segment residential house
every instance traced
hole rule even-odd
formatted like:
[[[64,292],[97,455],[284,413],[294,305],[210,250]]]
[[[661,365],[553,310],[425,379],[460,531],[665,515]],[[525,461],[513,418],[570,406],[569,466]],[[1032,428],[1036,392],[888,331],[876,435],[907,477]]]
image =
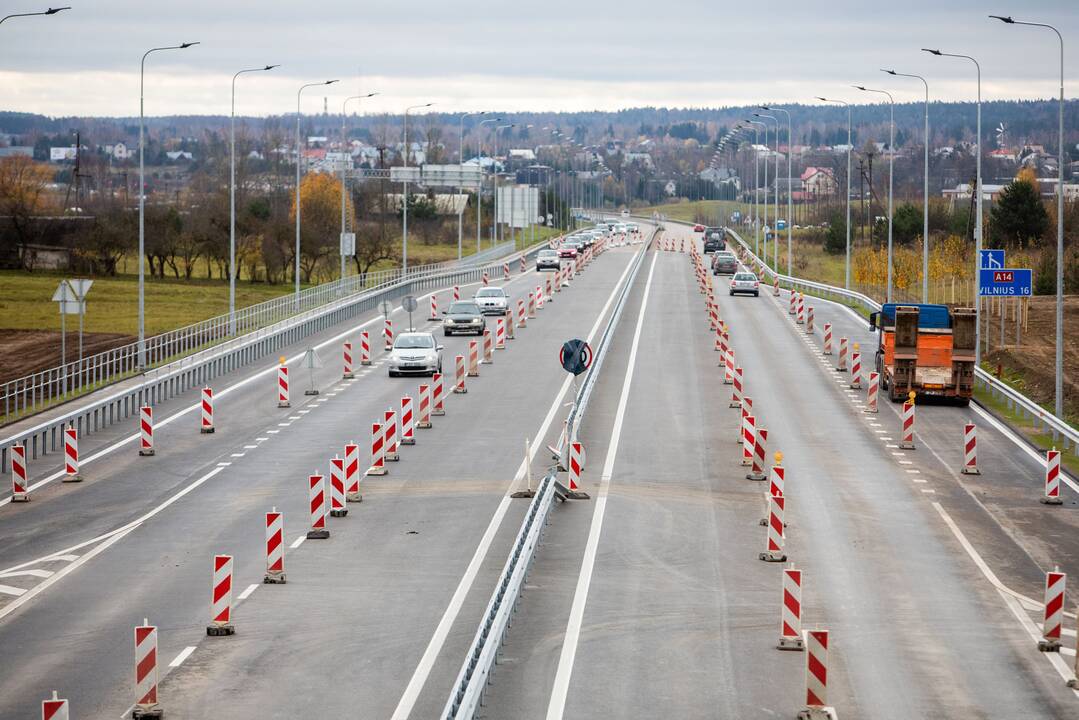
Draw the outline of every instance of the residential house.
[[[803,185],[803,189],[809,197],[818,197],[835,195],[838,186],[832,170],[828,168],[810,166],[805,169],[800,177]]]
[[[180,151],[170,151],[166,152],[166,156],[171,162],[186,161],[193,161],[193,155],[191,152],[179,150]]]

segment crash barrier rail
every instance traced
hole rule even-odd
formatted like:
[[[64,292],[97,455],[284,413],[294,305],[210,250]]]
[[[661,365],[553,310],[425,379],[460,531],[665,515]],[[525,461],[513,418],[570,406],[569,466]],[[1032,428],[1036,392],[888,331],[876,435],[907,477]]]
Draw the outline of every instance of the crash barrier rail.
[[[541,481],[512,546],[509,556],[484,613],[441,716],[443,720],[471,720],[481,704],[513,613],[517,608],[528,571],[534,561],[541,537],[556,496],[566,494],[567,490],[558,482],[557,473],[564,461],[570,439],[568,420],[567,431],[562,433],[557,450],[563,462],[550,468]],[[583,383],[578,387],[570,414],[574,429],[582,417],[612,335],[644,257],[659,228],[637,253],[593,357],[593,361]]]
[[[303,290],[298,295],[288,294],[236,310],[234,329],[227,313],[147,338],[144,371],[211,345],[252,332],[352,295],[387,286],[407,278],[423,278],[437,275],[456,265],[456,261],[413,267],[404,273],[397,268],[350,276]],[[96,389],[140,372],[138,342],[133,342],[0,384],[1,425],[33,413],[82,391]],[[459,266],[473,266],[501,258],[514,250],[514,243],[510,241],[463,259]]]
[[[1029,420],[1039,432],[1050,432],[1055,442],[1079,456],[1079,430],[982,368],[975,367],[975,383],[979,384],[995,398],[1006,405],[1012,411]],[[853,304],[871,312],[880,311],[881,304],[864,294],[779,273],[750,250],[748,243],[733,230],[726,227],[727,234],[733,238],[763,271],[765,275],[773,279],[778,278],[781,285],[848,305]]]
[[[501,261],[497,263],[410,272],[405,278],[386,281],[379,286],[333,301],[171,362],[142,374],[139,385],[110,393],[61,415],[0,439],[0,471],[8,472],[12,444],[24,443],[29,460],[54,452],[63,452],[63,429],[74,426],[79,438],[137,415],[140,407],[159,404],[192,388],[203,386],[212,379],[260,360],[280,349],[363,313],[378,309],[383,300],[393,300],[421,291],[452,284],[463,284],[481,281],[484,272],[501,274]],[[550,243],[546,240],[511,256],[515,260],[532,256]]]

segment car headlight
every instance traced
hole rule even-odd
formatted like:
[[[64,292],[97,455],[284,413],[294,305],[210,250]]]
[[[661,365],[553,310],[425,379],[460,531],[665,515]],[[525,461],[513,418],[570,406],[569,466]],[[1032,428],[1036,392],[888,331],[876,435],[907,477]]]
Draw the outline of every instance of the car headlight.
[[[446,325],[452,325],[454,324],[454,320],[450,318],[446,318],[444,322],[445,322]]]

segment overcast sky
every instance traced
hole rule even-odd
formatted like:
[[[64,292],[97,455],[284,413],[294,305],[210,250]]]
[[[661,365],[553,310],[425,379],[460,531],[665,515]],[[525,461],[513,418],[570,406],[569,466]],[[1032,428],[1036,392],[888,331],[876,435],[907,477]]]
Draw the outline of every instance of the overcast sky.
[[[364,108],[369,112],[400,112],[408,105],[432,102],[443,112],[478,110],[610,110],[643,105],[693,107],[764,102],[809,102],[816,94],[860,101],[871,99],[848,86],[857,83],[893,90],[897,100],[919,100],[924,92],[918,80],[887,77],[880,67],[926,76],[933,99],[968,100],[975,98],[974,67],[966,60],[932,57],[918,50],[926,46],[977,57],[982,65],[984,99],[1054,98],[1058,91],[1059,57],[1056,37],[1050,30],[1005,25],[986,17],[989,12],[1054,24],[1064,33],[1066,95],[1079,97],[1079,0],[906,0],[872,3],[848,0],[723,2],[615,0],[473,3],[426,0],[286,2],[277,0],[66,0],[74,9],[49,17],[14,18],[0,25],[0,109],[63,115],[138,115],[139,57],[150,47],[200,40],[201,45],[187,50],[156,53],[147,61],[146,114],[228,114],[232,73],[243,68],[280,63],[278,70],[241,77],[237,98],[237,114],[268,115],[294,111],[299,84],[333,78],[341,84],[304,91],[304,112],[320,111],[325,96],[333,113],[348,94],[379,92]],[[47,0],[0,0],[0,14],[44,9]]]

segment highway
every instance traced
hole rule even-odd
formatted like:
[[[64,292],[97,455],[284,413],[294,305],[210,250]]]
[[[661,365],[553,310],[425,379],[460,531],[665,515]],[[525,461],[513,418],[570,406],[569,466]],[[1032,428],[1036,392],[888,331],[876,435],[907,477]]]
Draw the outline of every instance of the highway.
[[[73,700],[73,717],[120,718],[133,705],[132,628],[146,617],[160,628],[161,702],[169,717],[297,718],[315,715],[402,719],[438,718],[528,503],[509,495],[547,470],[574,385],[556,361],[559,345],[571,337],[595,340],[641,244],[609,249],[529,321],[447,407],[382,476],[363,480],[363,501],[329,522],[329,540],[307,540],[306,477],[355,440],[366,468],[372,419],[424,380],[387,377],[381,353],[352,380],[341,380],[340,345],[364,327],[375,337],[382,321],[376,316],[327,331],[286,352],[293,371],[292,408],[277,409],[272,362],[237,372],[217,382],[216,434],[198,433],[193,391],[157,407],[156,457],[139,458],[131,427],[118,425],[85,439],[84,483],[41,486],[27,505],[0,505],[0,643],[9,671],[0,676],[0,718],[30,717],[54,688]],[[817,332],[811,339],[786,315],[787,296],[729,297],[717,277],[717,295],[757,417],[787,470],[787,555],[803,572],[803,624],[831,631],[829,702],[841,717],[1074,717],[1079,697],[1064,685],[1075,660],[1074,615],[1060,655],[1037,652],[1043,575],[1055,565],[1077,578],[1076,488],[1066,487],[1063,508],[1040,505],[1042,465],[979,407],[918,406],[916,450],[897,449],[899,414],[886,400],[876,415],[862,412],[865,391],[850,391],[819,348],[822,324],[868,348],[874,343],[865,321],[839,305],[815,299]],[[746,480],[736,439],[739,429],[688,254],[649,249],[629,295],[582,429],[587,499],[556,506],[490,686],[484,718],[793,717],[803,706],[805,653],[778,651],[782,563],[763,563],[765,484]],[[207,637],[212,555],[235,555],[235,637]],[[264,585],[263,513],[274,506],[285,513],[287,585]],[[962,425],[978,424],[980,476],[960,476]],[[308,380],[297,358],[311,344],[322,344],[317,396],[303,396]],[[506,286],[514,306],[543,276],[515,270]],[[445,338],[445,369],[467,345],[468,338]],[[52,456],[30,466],[35,479],[58,469]],[[697,241],[688,229],[672,224],[660,236]]]

